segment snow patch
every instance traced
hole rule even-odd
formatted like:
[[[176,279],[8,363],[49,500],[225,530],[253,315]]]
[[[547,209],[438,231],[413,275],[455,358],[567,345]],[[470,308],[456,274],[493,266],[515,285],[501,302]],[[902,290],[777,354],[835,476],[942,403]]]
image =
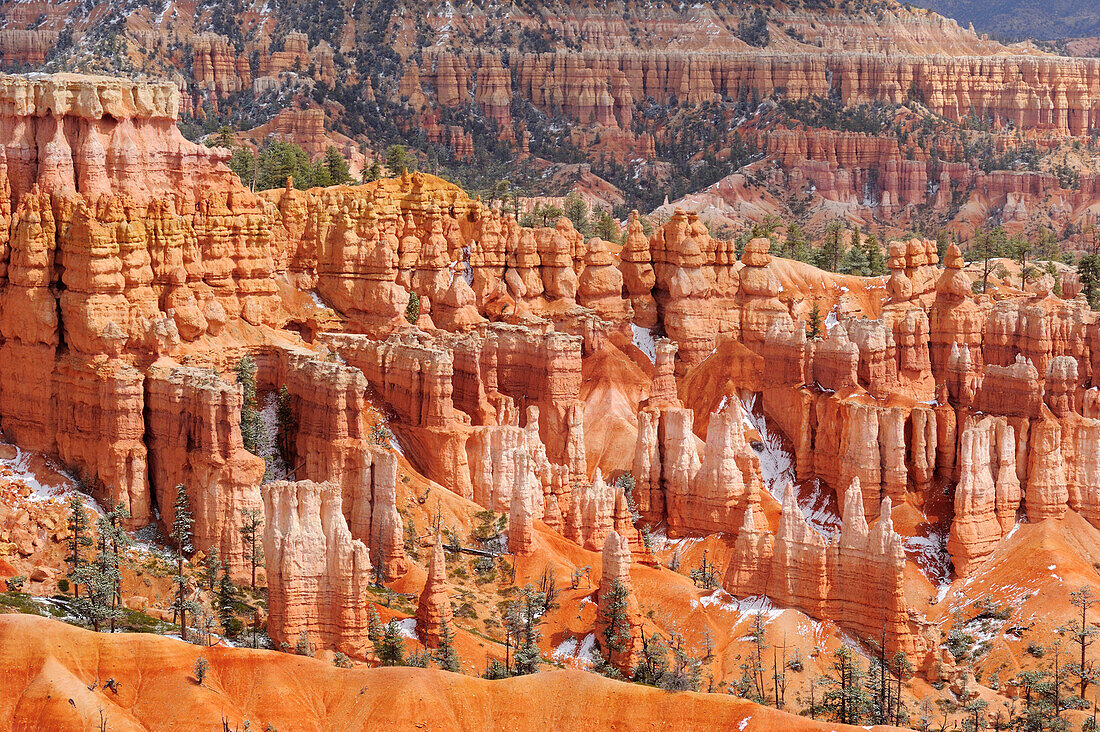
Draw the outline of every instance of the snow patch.
[[[70,494],[79,492],[76,478],[47,459],[45,465],[59,477],[60,481],[43,483],[41,477],[35,471],[31,464],[36,454],[11,445],[16,455],[10,459],[0,459],[0,463],[5,469],[5,479],[24,485],[30,489],[30,494],[26,500],[38,502],[45,501],[65,502]],[[84,497],[85,506],[98,514],[104,514],[103,509],[88,494],[80,494]]]
[[[764,416],[754,411],[758,395],[754,393],[741,394],[742,411],[745,424],[755,430],[760,436],[760,448],[756,450],[760,463],[763,482],[771,494],[778,500],[782,501],[782,491],[788,482],[793,483],[795,478],[794,456],[784,448],[782,440],[779,434],[770,429]]]
[[[267,467],[265,473],[264,482],[286,478],[293,479],[278,449],[278,435],[279,423],[278,419],[279,403],[278,394],[270,391],[263,399],[259,412],[261,423],[261,428],[256,438],[257,443],[258,455],[263,458]]]
[[[410,617],[397,621],[396,624],[400,635],[411,640],[415,640],[419,642],[419,638],[416,632],[416,617]]]
[[[649,358],[651,362],[655,362],[655,338],[652,329],[644,328],[632,323],[633,339],[634,345],[640,350]]]
[[[594,633],[590,633],[582,639],[569,638],[554,648],[551,654],[552,659],[565,665],[582,668],[590,668],[596,665],[597,660],[595,651],[596,643],[596,637]]]
[[[927,536],[918,535],[905,538],[903,545],[906,552],[922,571],[930,581],[939,586],[950,585],[951,559],[946,547],[946,537],[938,531],[933,531]]]

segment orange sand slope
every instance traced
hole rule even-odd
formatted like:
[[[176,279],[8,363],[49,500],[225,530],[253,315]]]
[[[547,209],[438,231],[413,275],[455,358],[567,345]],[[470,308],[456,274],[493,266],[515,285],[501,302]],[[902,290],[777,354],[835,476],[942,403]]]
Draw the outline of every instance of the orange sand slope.
[[[613,681],[582,671],[554,671],[498,682],[431,670],[404,668],[340,670],[319,660],[266,651],[189,645],[173,639],[143,634],[98,634],[35,616],[1,615],[0,624],[0,730],[99,730],[101,714],[111,732],[138,730],[221,730],[223,721],[239,730],[247,718],[251,729],[304,730],[579,730],[682,729],[797,730],[838,729],[724,695],[665,692],[657,689]],[[199,686],[192,670],[200,654],[210,662],[204,685]],[[117,681],[118,694],[102,686],[111,677]]]

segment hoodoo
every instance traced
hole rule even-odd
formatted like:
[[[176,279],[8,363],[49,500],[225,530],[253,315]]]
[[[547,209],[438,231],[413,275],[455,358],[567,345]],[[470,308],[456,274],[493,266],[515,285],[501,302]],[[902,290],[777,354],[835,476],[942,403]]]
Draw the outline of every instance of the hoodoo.
[[[1088,27],[1071,41],[1003,44],[979,29],[891,0],[854,3],[477,3],[271,4],[137,6],[91,0],[79,9],[0,1],[0,69],[0,114],[0,729],[303,729],[454,728],[929,729],[1094,729],[1100,599],[1100,66]]]

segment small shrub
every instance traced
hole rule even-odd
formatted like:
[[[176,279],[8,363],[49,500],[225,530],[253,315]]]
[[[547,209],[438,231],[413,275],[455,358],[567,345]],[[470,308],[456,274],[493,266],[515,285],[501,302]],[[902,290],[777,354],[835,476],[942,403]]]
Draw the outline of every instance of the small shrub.
[[[295,651],[299,655],[310,657],[314,657],[314,648],[306,631],[302,631],[299,636],[295,647]]]
[[[1035,658],[1042,658],[1045,654],[1045,648],[1040,644],[1036,642],[1031,642],[1027,648],[1027,652]]]
[[[7,590],[11,592],[22,592],[23,587],[27,580],[27,576],[21,575],[17,575],[9,578],[6,582]]]
[[[333,660],[334,667],[345,669],[349,669],[353,667],[353,663],[347,655],[339,651],[335,653]]]
[[[193,668],[194,675],[197,681],[198,685],[202,686],[209,669],[209,663],[204,657],[200,657],[195,660]]]

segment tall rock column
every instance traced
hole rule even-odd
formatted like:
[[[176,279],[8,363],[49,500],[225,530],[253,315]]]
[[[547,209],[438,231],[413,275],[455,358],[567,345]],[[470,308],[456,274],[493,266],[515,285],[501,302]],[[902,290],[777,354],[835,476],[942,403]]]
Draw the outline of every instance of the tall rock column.
[[[452,615],[448,591],[446,585],[446,570],[445,557],[441,538],[437,536],[429,566],[426,583],[420,595],[416,617],[416,625],[418,634],[425,647],[438,648],[442,635],[443,624],[452,624]]]
[[[1002,536],[1002,528],[996,513],[996,488],[991,467],[994,434],[992,417],[977,423],[972,422],[966,426],[960,439],[959,464],[960,479],[955,491],[954,515],[947,544],[958,576],[966,576],[992,553]]]
[[[1069,498],[1064,461],[1062,455],[1062,425],[1055,419],[1045,416],[1031,424],[1029,437],[1028,480],[1025,495],[1025,507],[1029,522],[1036,523],[1048,518],[1060,519],[1064,516]]]
[[[368,614],[366,598],[372,574],[368,552],[363,543],[352,538],[341,511],[339,489],[334,483],[295,482],[277,481],[263,486],[265,520],[264,547],[269,599],[268,634],[277,643],[293,646],[303,632],[316,645],[337,650],[357,658],[365,658],[368,641]]]
[[[531,477],[530,461],[525,449],[515,449],[514,453],[515,457],[515,483],[512,491],[508,527],[508,544],[509,552],[515,555],[528,555],[534,550],[534,522],[537,503],[542,498],[541,494],[536,496]]]
[[[633,668],[633,661],[638,643],[635,639],[636,630],[641,624],[637,602],[632,593],[630,575],[631,555],[629,541],[612,530],[607,536],[603,544],[602,555],[602,570],[597,600],[598,609],[596,637],[606,660],[622,672],[629,673]],[[617,581],[626,592],[625,607],[613,608],[611,589]],[[622,627],[614,628],[608,633],[610,620],[621,612]],[[615,634],[615,638],[610,644],[607,637]]]
[[[652,294],[656,281],[648,239],[645,234],[637,211],[632,211],[629,220],[626,239],[622,250],[620,267],[625,288],[629,295],[634,314],[634,323],[641,328],[651,328],[657,324],[657,306]]]

